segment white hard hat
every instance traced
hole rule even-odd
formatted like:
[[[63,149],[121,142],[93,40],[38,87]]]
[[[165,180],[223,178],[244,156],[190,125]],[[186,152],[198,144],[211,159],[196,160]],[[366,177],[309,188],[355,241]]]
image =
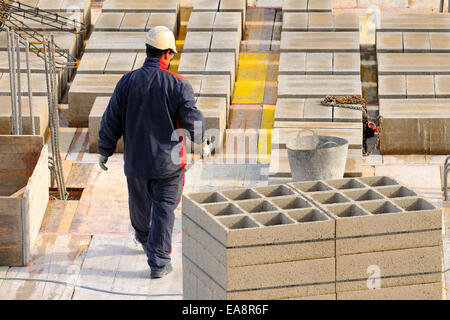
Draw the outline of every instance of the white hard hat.
[[[164,26],[156,26],[151,28],[148,32],[146,36],[146,44],[161,50],[165,50],[170,49],[176,53],[177,53],[176,48],[176,44],[174,35],[171,30]]]

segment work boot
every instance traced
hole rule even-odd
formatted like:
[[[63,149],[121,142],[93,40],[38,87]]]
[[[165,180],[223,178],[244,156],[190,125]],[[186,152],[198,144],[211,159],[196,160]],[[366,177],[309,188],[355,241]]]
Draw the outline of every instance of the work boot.
[[[152,279],[161,278],[166,275],[170,273],[173,269],[171,263],[169,262],[166,266],[158,268],[158,267],[151,268],[151,277]]]

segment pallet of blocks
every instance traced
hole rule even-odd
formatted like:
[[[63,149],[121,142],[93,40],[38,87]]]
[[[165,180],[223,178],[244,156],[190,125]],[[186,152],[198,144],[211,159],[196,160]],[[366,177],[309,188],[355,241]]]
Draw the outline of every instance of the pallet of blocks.
[[[386,176],[373,177],[301,182],[251,188],[245,188],[188,194],[183,196],[182,205],[183,261],[183,281],[184,299],[385,299],[444,299],[442,228],[442,211],[407,187]]]
[[[450,64],[449,60],[450,44],[450,33],[448,27],[448,15],[441,13],[406,13],[394,18],[391,13],[381,13],[381,24],[377,26],[376,43],[378,66],[378,88],[380,123],[380,151],[382,155],[399,154],[413,154],[442,155],[450,153],[450,145],[448,129],[448,122],[450,118]]]
[[[21,136],[1,135],[0,140],[0,178],[1,182],[0,187],[0,231],[0,266],[23,266],[29,263],[31,251],[39,232],[49,199],[49,188],[48,149],[42,136]]]

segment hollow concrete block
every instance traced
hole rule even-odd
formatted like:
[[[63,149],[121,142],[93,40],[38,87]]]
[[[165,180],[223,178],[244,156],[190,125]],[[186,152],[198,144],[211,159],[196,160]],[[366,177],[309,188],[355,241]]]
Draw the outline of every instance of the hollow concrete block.
[[[376,290],[366,290],[343,292],[337,294],[337,300],[445,300],[445,288],[443,288],[442,282],[433,282],[435,283],[420,284],[416,285],[402,286],[374,289]]]
[[[443,266],[442,246],[433,246],[427,247],[395,250],[339,256],[336,259],[336,278],[337,282],[336,287],[337,292],[364,290],[368,290],[367,283],[369,266],[375,266],[379,267],[381,279],[380,284],[382,288],[406,285],[423,284],[441,281],[441,274]],[[359,280],[357,281],[348,281],[346,280]]]

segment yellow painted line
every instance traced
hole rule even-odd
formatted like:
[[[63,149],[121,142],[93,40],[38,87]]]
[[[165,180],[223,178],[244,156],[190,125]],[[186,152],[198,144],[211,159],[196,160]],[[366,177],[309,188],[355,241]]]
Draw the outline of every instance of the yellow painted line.
[[[258,143],[258,154],[257,163],[270,163],[271,147],[271,139],[274,122],[275,106],[273,105],[264,105],[263,110],[261,124],[261,128]]]
[[[234,96],[233,94],[232,104],[262,104],[264,97],[264,90],[266,83],[266,76],[268,65],[268,58],[269,53],[249,53],[245,52],[239,54],[239,63],[237,79],[235,85]]]

